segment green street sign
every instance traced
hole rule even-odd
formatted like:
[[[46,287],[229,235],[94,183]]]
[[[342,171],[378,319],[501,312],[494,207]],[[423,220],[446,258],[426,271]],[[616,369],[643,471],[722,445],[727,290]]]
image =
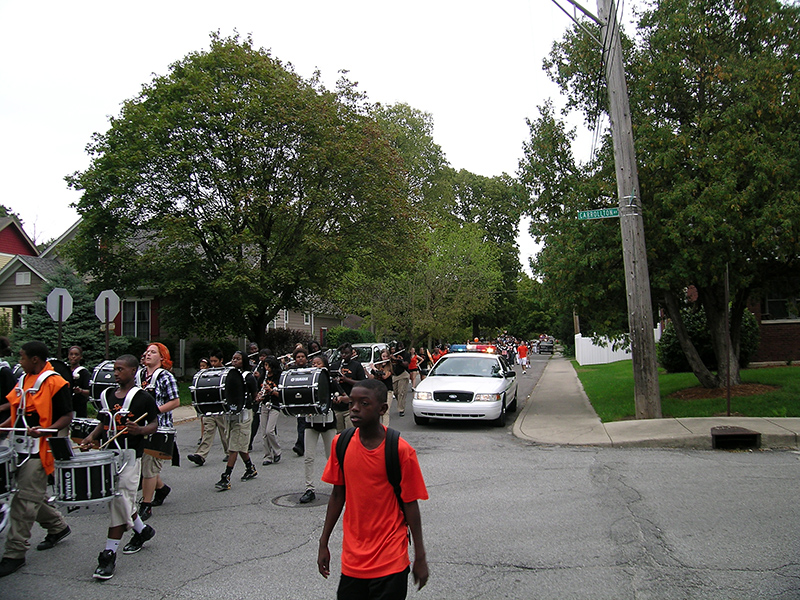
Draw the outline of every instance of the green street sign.
[[[579,211],[578,216],[579,220],[610,218],[619,217],[619,212],[618,208],[611,208],[609,209],[600,209],[583,211]]]

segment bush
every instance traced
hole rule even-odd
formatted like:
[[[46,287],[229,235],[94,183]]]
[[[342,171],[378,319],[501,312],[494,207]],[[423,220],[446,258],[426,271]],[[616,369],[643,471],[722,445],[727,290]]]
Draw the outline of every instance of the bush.
[[[711,337],[704,312],[684,309],[681,313],[688,334],[706,367],[714,372],[718,369],[716,357],[711,342]],[[674,326],[668,323],[657,346],[657,354],[659,362],[663,368],[672,373],[685,372],[691,372],[691,368],[685,355],[681,348]],[[758,324],[756,319],[750,311],[746,310],[743,317],[739,361],[740,368],[746,368],[757,349],[760,341]]]
[[[336,348],[343,343],[348,342],[352,344],[357,343],[368,343],[376,341],[373,333],[366,329],[352,329],[340,326],[332,328],[327,332],[325,343],[328,348]]]

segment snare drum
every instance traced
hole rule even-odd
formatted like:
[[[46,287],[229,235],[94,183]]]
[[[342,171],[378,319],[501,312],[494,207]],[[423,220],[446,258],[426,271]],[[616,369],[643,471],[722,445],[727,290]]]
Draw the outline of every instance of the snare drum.
[[[286,371],[281,374],[278,388],[280,401],[279,408],[287,416],[297,416],[321,414],[325,414],[331,409],[331,402],[330,381],[328,371],[320,368],[305,368]]]
[[[4,500],[9,497],[13,489],[13,474],[12,467],[14,454],[10,447],[0,447],[0,500]]]
[[[96,366],[91,377],[90,390],[91,403],[98,412],[102,409],[102,405],[100,401],[101,395],[107,388],[118,388],[115,378],[113,369],[114,365],[114,361],[109,360],[103,362]]]
[[[243,377],[237,368],[229,367],[217,367],[198,371],[194,376],[190,390],[192,398],[192,404],[199,415],[237,414],[242,410],[245,400],[245,389]]]
[[[71,507],[89,506],[110,501],[115,494],[117,473],[115,452],[105,450],[101,451],[92,451],[77,455],[68,460],[55,460],[55,480],[56,502]]]
[[[173,450],[175,439],[176,429],[172,427],[158,427],[157,431],[151,435],[145,446],[144,452],[162,460],[171,460],[173,456]]]
[[[100,424],[100,421],[96,419],[84,418],[73,418],[70,425],[70,436],[72,441],[78,444],[84,440],[87,436],[93,432],[96,426]]]

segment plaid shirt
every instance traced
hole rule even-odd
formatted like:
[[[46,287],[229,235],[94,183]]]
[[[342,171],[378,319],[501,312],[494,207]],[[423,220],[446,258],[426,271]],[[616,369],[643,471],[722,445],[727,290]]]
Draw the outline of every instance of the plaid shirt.
[[[147,373],[146,368],[142,368],[138,373],[137,382],[141,382],[141,387],[151,393],[155,399],[158,407],[180,396],[177,381],[173,374],[163,368],[154,382],[146,380]],[[159,413],[158,422],[158,427],[174,427],[173,420],[172,411]]]

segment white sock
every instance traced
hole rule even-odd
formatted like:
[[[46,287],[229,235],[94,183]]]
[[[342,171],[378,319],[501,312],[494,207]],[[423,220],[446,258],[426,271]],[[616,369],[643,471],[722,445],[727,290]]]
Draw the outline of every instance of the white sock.
[[[106,542],[106,548],[104,549],[114,551],[112,552],[117,553],[119,545],[120,545],[120,540],[116,540],[108,538]]]
[[[133,523],[133,528],[136,533],[141,533],[145,526],[145,525],[141,518],[137,514],[137,516]]]

